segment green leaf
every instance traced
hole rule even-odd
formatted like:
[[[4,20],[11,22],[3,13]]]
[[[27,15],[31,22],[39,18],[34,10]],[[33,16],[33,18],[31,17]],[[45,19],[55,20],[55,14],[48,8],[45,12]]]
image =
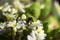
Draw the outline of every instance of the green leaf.
[[[31,16],[35,19],[33,20],[37,20],[40,15],[40,3],[38,2],[33,2],[31,6],[29,7],[27,12],[28,16]]]
[[[40,16],[41,18],[45,17],[50,13],[51,7],[52,0],[45,0],[45,4],[44,2],[45,6],[44,9],[42,11]]]

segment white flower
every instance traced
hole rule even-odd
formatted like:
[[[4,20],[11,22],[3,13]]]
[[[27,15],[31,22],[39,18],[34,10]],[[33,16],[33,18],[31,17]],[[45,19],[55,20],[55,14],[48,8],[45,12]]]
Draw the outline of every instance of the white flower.
[[[39,29],[39,27],[42,28],[43,28],[43,24],[42,26],[41,21],[37,20],[36,22],[32,22],[32,26],[34,26],[33,29],[36,29],[36,25]]]
[[[35,40],[36,38],[35,36],[35,32],[33,30],[30,36],[29,34],[27,37],[28,40]]]
[[[46,35],[44,32],[45,31],[41,28],[38,28],[35,32],[38,39],[39,40],[44,40]]]
[[[16,24],[16,20],[12,20],[14,21],[10,21],[7,25],[7,27],[13,27],[13,30],[18,31],[16,30],[24,27],[25,27],[25,25],[23,21],[18,21]]]
[[[0,28],[2,29],[6,26],[6,22],[0,24]]]
[[[25,12],[24,7],[24,5],[19,2],[21,1],[17,0],[14,0],[13,5],[14,3],[14,7],[18,10],[23,11],[21,12]]]
[[[11,18],[16,19],[16,15],[13,14],[3,13],[3,16],[4,14],[7,18]]]
[[[3,13],[4,11],[3,15],[7,16],[5,17],[9,17],[15,19],[16,19],[16,15],[17,11],[15,8],[11,8],[12,6],[7,3],[6,3],[3,8]],[[7,12],[5,14],[5,11],[9,11]],[[9,12],[11,13],[8,13]]]
[[[15,27],[16,25],[16,20],[12,21],[10,21],[7,25],[7,27]]]
[[[35,27],[33,27],[31,34],[27,36],[28,40],[44,40],[46,36],[46,34],[44,32],[43,27],[40,21],[38,19],[37,21],[32,23],[34,26],[37,26]],[[37,27],[37,29],[35,28]]]
[[[17,30],[16,27],[17,23],[16,25],[16,20],[12,20],[14,21],[10,21],[7,25],[7,27],[13,27],[13,29],[16,33]]]
[[[24,13],[21,17],[22,19],[26,19],[26,15]]]
[[[17,13],[17,10],[14,8],[10,8],[13,6],[8,4],[10,3],[5,3],[4,7],[3,5],[3,10],[4,12],[7,11],[11,13],[12,14]]]
[[[25,25],[22,21],[18,21],[16,28],[19,29],[23,27],[25,27]]]
[[[27,36],[28,40],[44,40],[46,36],[45,32],[44,34],[44,29],[43,31],[40,27],[40,29],[34,30],[33,29],[31,34]]]
[[[3,8],[3,11],[9,11],[10,13],[11,9],[11,5],[8,4],[8,2],[6,3],[5,4]]]
[[[12,14],[18,13],[16,12],[18,11],[14,8],[12,8]]]
[[[44,25],[42,25],[40,20],[37,20],[36,24],[38,27],[42,27]]]
[[[58,11],[58,16],[60,16],[60,6],[57,1],[56,3],[55,1],[54,5],[56,9],[57,13]]]

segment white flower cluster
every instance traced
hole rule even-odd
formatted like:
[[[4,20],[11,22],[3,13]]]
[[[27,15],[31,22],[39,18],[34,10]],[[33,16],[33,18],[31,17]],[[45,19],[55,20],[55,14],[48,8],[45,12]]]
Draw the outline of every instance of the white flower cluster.
[[[26,27],[28,27],[29,29],[33,29],[31,30],[32,32],[30,33],[30,35],[27,36],[27,38],[28,40],[44,40],[46,36],[46,34],[44,32],[42,23],[38,20],[36,21],[29,22],[27,23],[26,19],[28,18],[26,16],[25,14],[20,15],[20,13],[17,12],[20,10],[20,11],[25,12],[24,7],[21,3],[20,4],[18,0],[16,0],[13,2],[14,7],[12,5],[9,5],[9,3],[7,3],[3,6],[3,8],[1,8],[3,13],[2,14],[7,17],[7,21],[3,23],[0,23],[0,29],[2,29],[0,31],[6,28],[5,27],[8,27],[9,28],[9,27],[12,27],[15,32],[17,32],[19,29],[24,30],[27,29]],[[28,7],[31,6],[29,5]],[[29,25],[28,24],[29,24]],[[21,29],[22,28],[22,29]],[[29,31],[29,30],[28,31]]]
[[[29,29],[31,27],[32,31],[30,34],[30,35],[27,36],[27,39],[30,40],[44,40],[46,36],[45,32],[44,34],[43,26],[38,19],[37,22],[32,22],[32,24],[30,24],[30,27],[28,25]],[[17,30],[21,28],[25,28],[27,24],[26,23],[25,25],[26,21],[20,21],[16,22],[16,20],[12,20],[14,21],[9,21],[7,25],[5,24],[7,23],[2,23],[0,24],[0,28],[2,28],[2,30],[5,26],[9,27],[13,27],[13,29],[15,32],[19,31]],[[33,26],[31,26],[31,25],[32,25]],[[23,30],[24,29],[22,29],[22,30]]]
[[[44,40],[46,36],[46,34],[44,32],[43,27],[39,20],[36,20],[38,21],[33,23],[34,26],[32,31],[30,35],[27,36],[28,40]],[[35,28],[35,26],[36,26],[36,27]]]

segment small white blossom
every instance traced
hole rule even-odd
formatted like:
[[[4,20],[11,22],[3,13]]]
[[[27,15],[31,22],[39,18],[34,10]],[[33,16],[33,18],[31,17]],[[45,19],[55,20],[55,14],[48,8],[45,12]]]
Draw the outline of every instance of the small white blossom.
[[[13,5],[14,3],[14,7],[18,10],[23,11],[21,12],[25,12],[24,7],[24,5],[23,4],[18,1],[20,0],[14,0]]]
[[[16,15],[12,14],[4,13],[2,14],[4,15],[8,18],[9,17],[15,19],[16,19]]]
[[[13,27],[13,29],[16,33],[17,30],[16,27],[17,23],[16,25],[16,20],[12,20],[14,21],[10,21],[7,25],[7,27]]]
[[[43,24],[42,26],[41,21],[37,20],[36,22],[32,22],[32,26],[34,26],[33,29],[36,29],[35,25],[36,26],[39,28],[39,27],[42,28],[43,28]]]
[[[0,24],[0,28],[2,29],[6,26],[6,22]]]
[[[8,4],[8,2],[6,3],[5,4],[3,8],[3,11],[11,11],[10,7],[11,9],[11,5]]]
[[[24,13],[21,17],[22,19],[26,19],[26,15]]]
[[[12,21],[10,21],[7,25],[7,27],[15,27],[16,25],[16,20]]]
[[[27,36],[28,40],[44,40],[46,36],[45,32],[44,34],[44,29],[43,31],[40,27],[40,29],[34,30],[33,29],[31,34]]]
[[[18,11],[14,8],[12,8],[12,14],[18,13],[16,12]]]
[[[58,16],[60,16],[60,5],[57,3],[59,2],[55,2],[54,4],[57,12],[58,12]]]
[[[18,21],[16,28],[19,29],[25,26],[25,25],[22,21]]]
[[[42,27],[43,25],[42,26],[41,21],[37,20],[36,24],[38,27]]]
[[[27,36],[28,40],[44,40],[46,36],[46,34],[44,32],[43,27],[40,21],[38,19],[37,21],[32,23],[34,26],[37,26],[37,30],[36,27],[33,27],[31,34]]]

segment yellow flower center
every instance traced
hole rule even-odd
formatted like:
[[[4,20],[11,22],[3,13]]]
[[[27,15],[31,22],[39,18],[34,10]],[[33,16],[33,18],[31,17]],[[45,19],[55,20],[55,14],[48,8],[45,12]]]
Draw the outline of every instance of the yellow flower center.
[[[15,23],[10,26],[15,27],[16,27],[16,23]]]
[[[37,22],[32,22],[33,25],[37,24],[35,23]]]
[[[36,33],[39,34],[41,33],[41,30],[36,30]]]

